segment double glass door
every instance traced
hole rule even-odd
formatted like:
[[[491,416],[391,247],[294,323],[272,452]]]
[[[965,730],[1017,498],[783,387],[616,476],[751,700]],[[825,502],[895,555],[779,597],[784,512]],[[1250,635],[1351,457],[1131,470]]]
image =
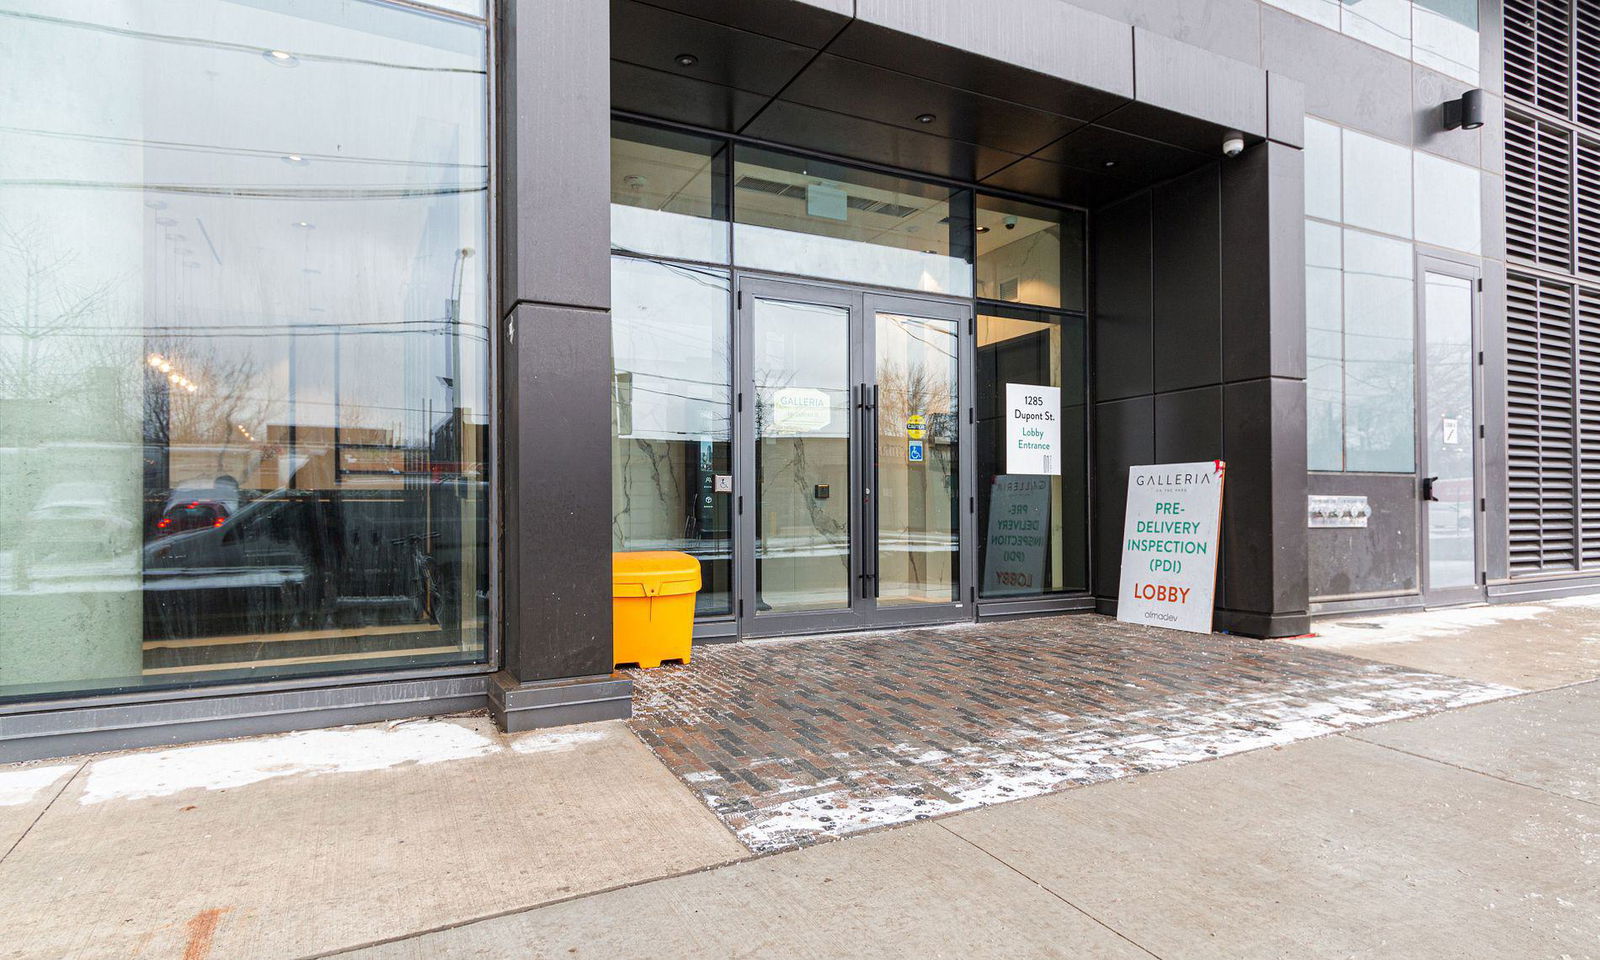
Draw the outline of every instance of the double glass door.
[[[739,284],[736,499],[741,634],[762,635],[945,621],[968,618],[971,607],[969,559],[961,544],[970,541],[970,388],[962,372],[970,337],[970,305],[744,277]]]

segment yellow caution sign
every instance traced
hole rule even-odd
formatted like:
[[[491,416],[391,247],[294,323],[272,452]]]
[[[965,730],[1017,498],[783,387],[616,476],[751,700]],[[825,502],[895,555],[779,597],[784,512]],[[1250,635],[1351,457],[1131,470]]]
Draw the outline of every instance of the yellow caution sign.
[[[909,416],[906,425],[907,435],[910,440],[921,440],[925,438],[926,419],[923,415],[917,414]]]

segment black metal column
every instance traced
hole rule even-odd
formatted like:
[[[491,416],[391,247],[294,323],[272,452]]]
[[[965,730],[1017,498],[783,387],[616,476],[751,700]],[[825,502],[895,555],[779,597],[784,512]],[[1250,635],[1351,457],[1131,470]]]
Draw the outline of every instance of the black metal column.
[[[498,98],[502,449],[502,668],[489,687],[490,706],[498,723],[508,731],[627,716],[631,709],[631,682],[611,677],[611,517],[609,396],[611,375],[609,233],[609,5],[588,0],[506,0],[500,11]]]

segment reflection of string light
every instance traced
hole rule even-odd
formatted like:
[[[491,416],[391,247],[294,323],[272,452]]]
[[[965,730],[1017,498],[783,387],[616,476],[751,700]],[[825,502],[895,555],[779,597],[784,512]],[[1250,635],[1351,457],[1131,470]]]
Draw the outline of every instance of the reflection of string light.
[[[168,382],[173,386],[178,387],[189,393],[197,393],[197,385],[179,373],[175,371],[172,363],[158,353],[151,353],[147,359],[149,366],[162,373],[167,375]]]
[[[246,438],[252,442],[257,442],[255,437],[241,424],[236,424],[236,429]]]

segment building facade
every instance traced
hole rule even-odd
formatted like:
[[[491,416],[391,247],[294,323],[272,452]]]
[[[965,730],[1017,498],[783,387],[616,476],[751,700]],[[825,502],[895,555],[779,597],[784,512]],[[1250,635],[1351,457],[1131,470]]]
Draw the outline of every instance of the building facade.
[[[0,0],[0,537],[0,760],[489,707],[507,730],[627,715],[632,687],[611,661],[609,584],[613,551],[683,549],[702,565],[695,642],[1115,609],[1128,467],[1156,462],[1227,461],[1215,625],[1257,637],[1304,634],[1313,615],[1557,595],[1600,587],[1600,502],[1584,485],[1600,457],[1600,13],[1590,1],[1496,0],[364,0],[309,6],[282,0]],[[1051,434],[1023,457],[1032,402]]]

